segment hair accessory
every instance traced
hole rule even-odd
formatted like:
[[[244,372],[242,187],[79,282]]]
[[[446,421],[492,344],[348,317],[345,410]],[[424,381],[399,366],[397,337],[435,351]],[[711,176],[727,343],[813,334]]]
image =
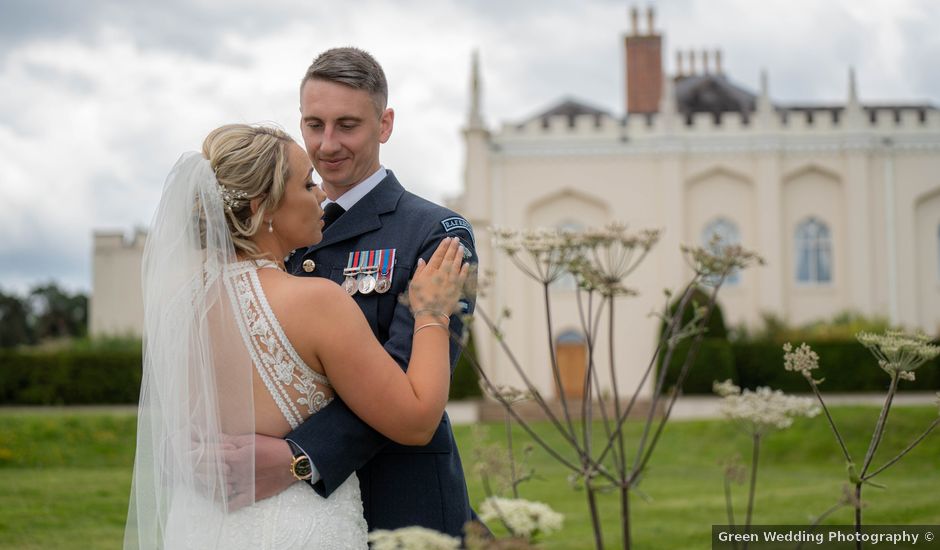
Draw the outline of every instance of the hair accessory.
[[[243,191],[234,191],[227,188],[219,182],[218,186],[225,208],[225,210],[231,213],[244,207],[247,203],[249,198],[247,193]]]

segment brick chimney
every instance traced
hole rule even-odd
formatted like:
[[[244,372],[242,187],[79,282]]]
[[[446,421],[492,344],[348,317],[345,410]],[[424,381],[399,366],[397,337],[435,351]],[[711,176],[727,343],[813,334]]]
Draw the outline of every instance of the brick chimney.
[[[626,113],[657,113],[661,94],[663,77],[662,58],[662,36],[654,31],[654,9],[650,6],[647,11],[648,28],[645,34],[640,32],[638,22],[639,16],[637,8],[633,7],[631,11],[631,32],[625,37],[626,77]]]

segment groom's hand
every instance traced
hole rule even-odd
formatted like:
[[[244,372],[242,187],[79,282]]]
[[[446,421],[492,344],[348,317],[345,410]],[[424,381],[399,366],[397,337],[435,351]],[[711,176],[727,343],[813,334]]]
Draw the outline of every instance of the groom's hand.
[[[297,481],[290,469],[293,455],[288,444],[284,439],[255,434],[255,500],[258,501],[278,494]]]
[[[251,446],[254,445],[254,500],[259,501],[280,493],[296,481],[290,471],[290,466],[293,456],[287,442],[283,439],[257,434],[252,435],[226,437],[223,459],[230,472],[239,472],[250,467],[252,458],[250,452]],[[236,475],[229,478],[234,482],[229,485],[229,499],[241,505],[245,504],[238,498],[243,495],[251,495],[251,487],[238,486],[240,482],[245,484],[249,476]]]

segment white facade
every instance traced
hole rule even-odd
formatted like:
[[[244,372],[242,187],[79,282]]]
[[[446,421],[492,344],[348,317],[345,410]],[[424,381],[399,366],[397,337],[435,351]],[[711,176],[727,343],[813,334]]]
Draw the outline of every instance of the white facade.
[[[122,232],[95,232],[94,237],[92,294],[90,299],[89,332],[92,337],[109,336],[141,336],[143,326],[143,308],[141,278],[141,264],[146,237],[146,232],[137,229],[129,241]]]
[[[465,192],[450,205],[473,222],[481,265],[494,271],[493,286],[479,305],[491,314],[507,307],[513,314],[502,327],[507,343],[546,396],[554,393],[541,291],[491,246],[488,227],[534,227],[599,226],[611,221],[624,221],[633,229],[663,228],[663,238],[627,284],[641,291],[640,297],[623,300],[617,313],[618,381],[621,391],[633,391],[654,350],[658,321],[647,314],[663,307],[662,288],[676,290],[692,276],[679,251],[680,244],[701,244],[707,227],[731,228],[744,246],[760,253],[768,264],[742,273],[737,283],[722,289],[719,300],[729,325],[757,323],[762,312],[773,312],[798,325],[848,310],[887,317],[896,324],[940,334],[940,111],[929,106],[883,107],[860,105],[851,75],[845,105],[791,110],[771,104],[765,83],[751,113],[723,112],[717,124],[712,113],[693,113],[688,119],[677,111],[673,79],[666,77],[659,113],[621,118],[592,112],[542,116],[489,131],[482,122],[479,79],[474,62],[472,106],[466,129]],[[480,360],[499,383],[521,385],[503,354],[479,321],[476,327]],[[578,326],[573,290],[556,290],[554,337]],[[598,343],[599,372],[608,372],[605,338]],[[609,387],[609,378],[602,374],[602,384]]]

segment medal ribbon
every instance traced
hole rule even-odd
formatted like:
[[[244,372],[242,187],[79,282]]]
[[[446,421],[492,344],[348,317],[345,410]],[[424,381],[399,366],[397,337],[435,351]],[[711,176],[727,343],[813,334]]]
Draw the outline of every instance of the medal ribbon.
[[[383,273],[387,273],[387,280],[391,281],[394,268],[396,249],[388,249],[389,254],[387,266],[387,269],[383,269]]]

